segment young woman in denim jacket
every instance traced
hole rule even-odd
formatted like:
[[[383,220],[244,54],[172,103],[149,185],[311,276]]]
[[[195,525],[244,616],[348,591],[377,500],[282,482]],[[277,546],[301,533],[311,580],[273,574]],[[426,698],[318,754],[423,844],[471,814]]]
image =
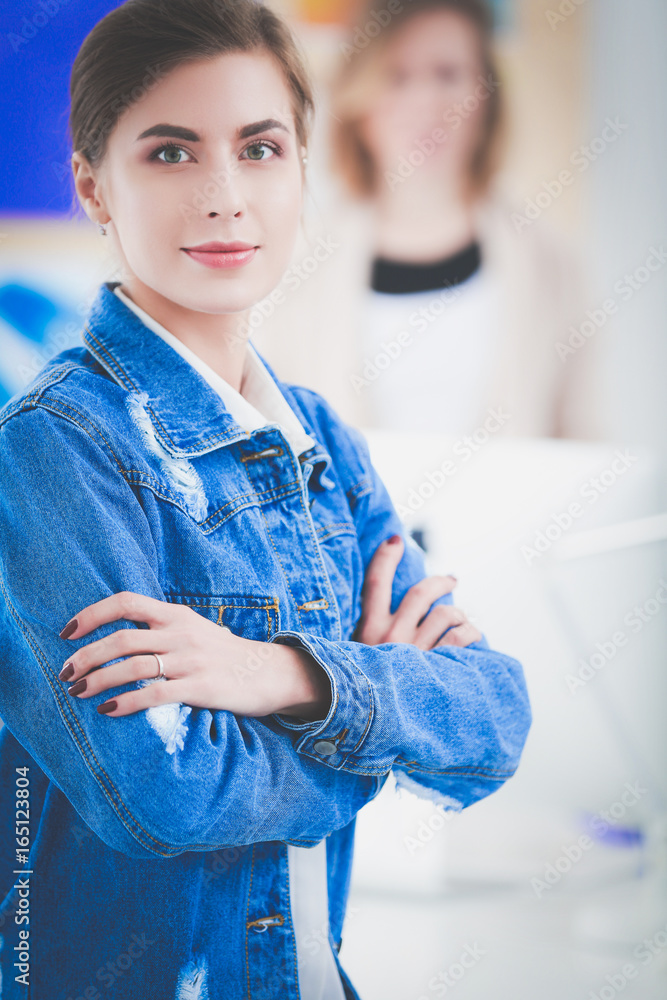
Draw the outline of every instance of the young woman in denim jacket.
[[[0,750],[3,804],[2,997],[216,1000],[339,1000],[358,997],[338,959],[351,867],[355,815],[393,772],[398,784],[457,811],[495,791],[517,768],[531,718],[521,664],[490,646],[452,603],[452,577],[426,576],[420,548],[407,537],[362,437],[315,391],[282,382],[249,342],[251,308],[275,289],[287,265],[299,225],[312,97],[306,73],[288,28],[274,13],[252,0],[130,0],[104,18],[83,42],[71,76],[73,169],[77,196],[87,215],[102,227],[120,258],[122,281],[100,285],[78,346],[59,353],[0,412],[1,607],[3,644]],[[210,242],[243,243],[247,249],[212,251]]]

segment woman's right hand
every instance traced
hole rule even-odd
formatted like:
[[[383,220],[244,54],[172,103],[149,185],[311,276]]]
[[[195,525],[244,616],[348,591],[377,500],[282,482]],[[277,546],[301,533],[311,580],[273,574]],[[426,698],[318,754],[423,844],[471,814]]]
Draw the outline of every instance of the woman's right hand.
[[[451,575],[427,577],[412,586],[404,596],[397,610],[392,615],[390,611],[393,577],[404,550],[404,542],[400,536],[394,536],[379,545],[368,565],[362,590],[362,612],[351,638],[356,641],[371,645],[389,642],[409,643],[426,650],[448,644],[462,647],[481,640],[483,635],[470,623],[462,610],[451,605],[438,605],[428,612],[429,606],[439,597],[452,591],[457,579]]]

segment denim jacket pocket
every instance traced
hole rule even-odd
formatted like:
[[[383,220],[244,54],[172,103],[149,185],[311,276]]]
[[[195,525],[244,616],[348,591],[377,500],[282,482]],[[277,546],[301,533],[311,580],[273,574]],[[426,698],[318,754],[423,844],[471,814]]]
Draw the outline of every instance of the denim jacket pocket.
[[[238,594],[221,596],[215,595],[195,595],[184,593],[170,593],[166,596],[170,602],[189,606],[204,617],[221,626],[225,626],[238,636],[257,641],[268,641],[279,628],[279,599],[273,596]]]

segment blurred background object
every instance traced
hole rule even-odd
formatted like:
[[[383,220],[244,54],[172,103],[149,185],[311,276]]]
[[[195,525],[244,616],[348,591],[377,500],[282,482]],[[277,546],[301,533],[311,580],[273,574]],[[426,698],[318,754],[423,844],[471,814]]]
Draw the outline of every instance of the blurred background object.
[[[526,670],[535,719],[520,769],[497,793],[455,816],[388,784],[359,815],[354,873],[341,957],[364,1000],[421,1000],[455,993],[462,1000],[568,1000],[659,999],[667,994],[665,641],[667,468],[666,437],[667,194],[664,186],[667,7],[659,0],[508,0],[493,4],[491,39],[505,120],[482,214],[467,208],[424,214],[435,189],[432,167],[440,153],[444,176],[466,180],[464,146],[447,148],[408,165],[382,213],[352,192],[338,156],[350,92],[366,109],[366,136],[378,161],[410,155],[414,128],[423,141],[444,97],[426,63],[403,47],[410,98],[401,112],[367,98],[380,76],[365,72],[390,38],[394,15],[418,10],[416,1],[274,0],[298,34],[315,78],[318,112],[310,151],[303,232],[283,281],[285,302],[255,316],[253,341],[283,378],[318,388],[366,437],[408,532],[424,546],[429,573],[455,572],[455,599],[496,648],[519,658]],[[69,68],[85,34],[117,2],[39,4],[18,0],[2,13],[0,80],[5,155],[0,166],[0,404],[30,380],[52,354],[80,341],[81,322],[101,281],[116,278],[103,238],[74,205],[66,130]],[[409,280],[433,281],[422,265],[410,272],[408,264],[439,264],[451,299],[427,322],[426,339],[397,340],[415,310],[432,306],[438,287],[410,290]],[[400,197],[410,188],[424,220],[422,249]],[[475,53],[463,2],[448,22]],[[461,129],[490,106],[480,93],[462,109]],[[363,374],[367,358],[379,373],[357,392],[352,378]],[[455,86],[451,63],[441,86]],[[431,4],[429,17],[451,5]],[[401,38],[422,45],[423,33]]]
[[[563,94],[557,116],[544,102],[530,113],[535,124],[548,120],[553,143],[554,119],[563,123],[558,139],[570,152],[570,169],[544,181],[530,198],[518,196],[521,177],[511,159],[517,151],[526,168],[516,129],[513,72],[511,18],[501,19],[507,52],[496,41],[492,8],[483,0],[413,0],[380,8],[372,1],[353,5],[337,41],[338,57],[328,59],[320,110],[327,158],[319,171],[330,179],[329,190],[317,197],[285,280],[285,299],[259,327],[255,336],[268,357],[291,378],[319,389],[351,423],[388,429],[438,430],[456,434],[474,429],[490,408],[502,406],[512,418],[504,423],[502,434],[606,438],[600,338],[585,339],[578,331],[591,295],[590,276],[575,240],[554,227],[548,212],[590,164],[575,142],[577,124],[562,113]],[[526,147],[537,171],[541,170],[534,129]],[[319,267],[318,244],[331,248]],[[620,135],[604,124],[611,143]]]

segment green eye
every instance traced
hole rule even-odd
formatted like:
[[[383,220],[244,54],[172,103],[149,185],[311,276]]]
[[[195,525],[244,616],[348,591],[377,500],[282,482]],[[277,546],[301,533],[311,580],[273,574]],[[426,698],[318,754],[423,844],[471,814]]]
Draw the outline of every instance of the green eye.
[[[165,162],[180,162],[180,154],[183,151],[176,147],[166,147],[164,151],[165,153]]]
[[[267,149],[271,150],[272,154],[279,156],[281,155],[282,151],[278,146],[271,142],[264,140],[255,142],[248,146],[245,151],[249,153],[248,158],[255,161],[260,162],[263,160],[273,158],[273,156],[268,157],[263,155],[251,155],[253,150],[259,154],[263,154],[264,150]]]
[[[182,153],[187,153],[186,149],[174,144],[166,144],[156,149],[149,157],[150,160],[159,160],[162,162],[170,164],[179,164],[187,161],[177,158]],[[165,152],[165,159],[160,155]]]

